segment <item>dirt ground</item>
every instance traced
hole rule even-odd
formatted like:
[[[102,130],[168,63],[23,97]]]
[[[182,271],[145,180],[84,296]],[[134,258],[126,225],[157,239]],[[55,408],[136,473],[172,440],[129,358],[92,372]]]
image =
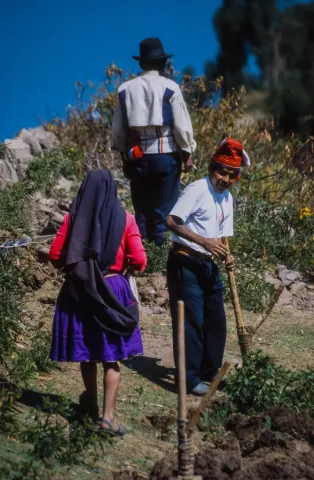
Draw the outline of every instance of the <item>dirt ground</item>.
[[[92,469],[76,467],[61,472],[51,478],[99,478],[106,479],[130,477],[147,479],[153,467],[152,478],[157,479],[169,478],[176,470],[177,433],[176,429],[177,397],[174,386],[174,373],[172,351],[172,337],[170,315],[141,315],[141,326],[145,351],[145,355],[123,363],[121,384],[117,405],[118,421],[126,427],[128,433],[123,439],[115,439],[106,446],[105,456],[96,460]],[[308,419],[292,418],[285,412],[273,412],[269,413],[272,428],[258,428],[264,420],[258,417],[247,420],[235,417],[229,425],[224,440],[218,438],[214,448],[209,448],[209,432],[198,432],[194,438],[198,449],[195,473],[209,479],[293,479],[314,479],[314,462],[311,457],[314,433],[313,425]],[[314,323],[313,314],[276,307],[254,339],[255,346],[274,356],[279,363],[289,368],[303,368],[314,365]],[[76,405],[83,388],[78,364],[63,364],[61,368],[46,375],[41,375],[32,389],[34,397],[65,396]],[[55,298],[58,292],[58,282],[56,278],[51,278],[36,291],[29,294],[24,305],[24,321],[33,325],[43,320],[47,329],[51,329]],[[228,337],[225,358],[235,363],[240,360],[233,311],[227,307],[228,327]],[[26,415],[30,408],[37,408],[36,401],[20,404]],[[188,395],[188,408],[195,408],[201,400]],[[257,315],[243,312],[247,323],[256,321]],[[99,367],[99,403],[101,406],[102,381]],[[8,451],[13,446],[9,438]],[[251,421],[256,422],[257,427],[251,426]],[[298,427],[302,423],[304,431]],[[290,419],[285,424],[284,418]]]
[[[274,408],[259,416],[244,417],[240,415],[234,415],[226,424],[227,433],[222,437],[215,438],[215,448],[204,447],[195,454],[195,475],[199,475],[205,480],[262,480],[279,479],[296,480],[314,479],[314,459],[313,455],[314,433],[314,421],[305,414],[292,413],[283,409]],[[156,463],[151,473],[151,480],[165,480],[178,475],[177,459],[174,454]],[[267,420],[269,428],[264,428]]]

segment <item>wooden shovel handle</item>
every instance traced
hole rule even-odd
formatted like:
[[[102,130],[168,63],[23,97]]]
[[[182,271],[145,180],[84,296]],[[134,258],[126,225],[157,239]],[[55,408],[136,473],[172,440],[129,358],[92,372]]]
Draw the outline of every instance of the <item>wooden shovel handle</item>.
[[[235,314],[237,328],[240,329],[244,327],[244,325],[240,304],[237,289],[235,279],[234,272],[232,272],[227,269],[227,273],[231,292],[232,302]],[[228,238],[223,236],[222,240],[223,244],[227,247],[229,252],[226,258],[227,262],[229,261],[230,257],[230,252]]]
[[[208,408],[209,404],[219,385],[222,379],[227,372],[230,366],[230,362],[225,362],[223,365],[214,381],[212,382],[208,391],[204,396],[196,410],[193,413],[188,423],[187,427],[190,435],[198,424],[200,420],[200,415]]]
[[[257,331],[265,321],[268,317],[272,311],[272,310],[279,299],[279,298],[285,287],[285,285],[284,284],[280,284],[278,288],[275,292],[266,311],[262,317],[262,318],[257,321],[254,326],[255,331]]]
[[[187,412],[186,405],[186,379],[185,356],[185,337],[184,314],[184,301],[177,301],[178,321],[177,329],[178,355],[177,363],[178,375],[178,417],[179,421],[186,421],[186,416]]]

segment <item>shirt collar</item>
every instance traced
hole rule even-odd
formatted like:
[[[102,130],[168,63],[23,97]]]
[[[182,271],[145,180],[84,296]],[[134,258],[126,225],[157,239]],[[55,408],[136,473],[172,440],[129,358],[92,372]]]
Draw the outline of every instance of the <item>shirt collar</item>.
[[[154,70],[149,70],[151,71],[146,71],[140,72],[139,76],[158,76],[160,75],[158,71]]]
[[[226,191],[222,192],[218,192],[213,186],[210,180],[209,176],[210,175],[206,176],[206,179],[209,191],[218,196],[218,199],[220,195],[222,197],[224,196]]]

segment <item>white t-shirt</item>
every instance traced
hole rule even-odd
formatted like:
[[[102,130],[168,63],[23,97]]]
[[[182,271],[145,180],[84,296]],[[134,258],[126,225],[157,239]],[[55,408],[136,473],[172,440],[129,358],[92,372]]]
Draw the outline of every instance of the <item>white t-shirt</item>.
[[[233,201],[231,193],[227,190],[221,193],[217,192],[212,185],[208,176],[188,185],[183,192],[178,201],[170,213],[170,215],[176,216],[182,219],[184,225],[192,231],[206,238],[220,238],[224,236],[228,237],[233,235]],[[203,253],[209,253],[204,248],[173,233],[173,241],[194,249]]]

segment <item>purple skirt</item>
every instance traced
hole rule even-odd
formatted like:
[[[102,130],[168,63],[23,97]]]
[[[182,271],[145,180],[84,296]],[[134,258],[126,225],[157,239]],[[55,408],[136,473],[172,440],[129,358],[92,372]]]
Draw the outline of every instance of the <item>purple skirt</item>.
[[[85,361],[106,362],[113,362],[126,359],[132,356],[143,354],[143,346],[139,326],[136,326],[130,337],[122,337],[116,334],[109,333],[105,333],[96,321],[85,321],[82,315],[73,308],[63,309],[57,303],[54,318],[53,325],[52,342],[50,358],[57,361],[63,362],[81,362]],[[124,276],[118,274],[104,278],[107,284],[122,304],[126,307],[130,305],[132,301],[132,295],[129,283]]]

